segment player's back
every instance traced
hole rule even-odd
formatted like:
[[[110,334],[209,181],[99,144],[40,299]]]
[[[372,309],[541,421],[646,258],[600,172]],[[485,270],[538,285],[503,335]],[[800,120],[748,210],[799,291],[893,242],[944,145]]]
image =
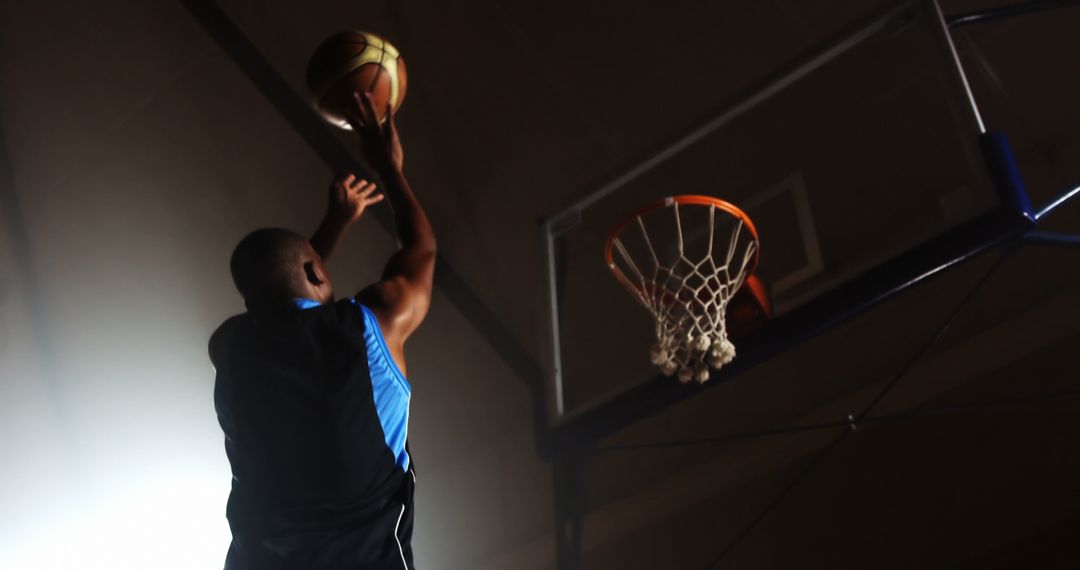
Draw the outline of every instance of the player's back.
[[[405,445],[410,387],[391,360],[373,314],[350,298],[321,306],[310,302],[267,318],[244,314],[227,320],[211,338],[211,358],[217,371],[215,401],[234,477],[227,512],[234,537],[227,568],[322,568],[411,566],[411,553],[401,547],[404,532],[411,534],[412,477]]]

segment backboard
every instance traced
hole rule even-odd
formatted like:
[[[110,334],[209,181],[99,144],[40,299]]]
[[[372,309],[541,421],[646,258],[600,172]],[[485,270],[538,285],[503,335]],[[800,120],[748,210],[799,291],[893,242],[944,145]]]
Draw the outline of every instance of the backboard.
[[[602,260],[603,243],[613,226],[641,204],[675,194],[705,194],[729,201],[750,214],[762,238],[758,274],[768,288],[776,319],[803,309],[951,233],[1004,207],[980,143],[983,127],[937,4],[930,0],[918,0],[895,6],[872,17],[723,106],[713,118],[544,221],[542,234],[546,244],[551,353],[548,378],[549,427],[556,427],[646,383],[660,381],[648,355],[653,330],[649,316],[615,282]],[[694,221],[685,224],[689,248],[693,246]]]

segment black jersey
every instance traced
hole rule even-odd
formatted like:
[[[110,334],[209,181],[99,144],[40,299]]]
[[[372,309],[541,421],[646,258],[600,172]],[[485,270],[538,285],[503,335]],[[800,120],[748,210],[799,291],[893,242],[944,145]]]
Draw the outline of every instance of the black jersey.
[[[210,343],[211,359],[216,369],[215,403],[234,477],[226,514],[234,537],[226,562],[227,570],[413,568],[411,546],[414,474],[406,444],[410,386],[391,358],[372,312],[351,298],[324,305],[300,299],[296,310],[266,318],[245,314],[228,319],[214,334]]]

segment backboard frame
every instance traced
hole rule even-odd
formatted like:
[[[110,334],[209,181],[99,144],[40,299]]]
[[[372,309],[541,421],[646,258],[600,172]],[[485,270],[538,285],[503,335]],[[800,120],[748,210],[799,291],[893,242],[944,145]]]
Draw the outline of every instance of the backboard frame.
[[[615,432],[814,337],[930,277],[986,249],[1032,231],[1035,219],[1006,140],[999,134],[987,134],[947,27],[945,18],[935,0],[913,0],[875,14],[836,40],[745,92],[711,119],[637,163],[542,222],[546,277],[549,356],[545,392],[548,428],[555,442],[593,440]],[[963,223],[778,318],[741,342],[737,360],[715,374],[713,381],[699,386],[682,385],[657,373],[653,378],[568,411],[565,405],[560,331],[556,240],[579,221],[585,209],[618,190],[802,78],[883,31],[907,11],[919,6],[935,15],[941,30],[937,37],[943,51],[949,55],[950,80],[965,99],[973,137],[977,137],[999,200],[997,208]]]

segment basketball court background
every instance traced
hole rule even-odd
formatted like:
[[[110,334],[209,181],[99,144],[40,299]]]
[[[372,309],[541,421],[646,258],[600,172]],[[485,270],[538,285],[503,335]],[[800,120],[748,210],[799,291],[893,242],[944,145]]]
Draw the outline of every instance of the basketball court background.
[[[113,0],[91,8],[58,2],[4,4],[0,40],[0,123],[4,137],[3,449],[5,526],[1,560],[20,568],[67,568],[48,537],[82,537],[83,567],[137,568],[158,551],[197,540],[208,548],[175,561],[176,569],[216,563],[222,554],[227,473],[209,398],[204,335],[239,306],[223,265],[235,240],[257,225],[314,226],[331,168],[237,61],[180,3]],[[800,2],[479,2],[309,3],[237,1],[220,6],[291,88],[301,94],[304,59],[323,36],[348,26],[378,30],[399,45],[410,67],[410,93],[401,114],[407,170],[434,221],[446,267],[433,312],[409,354],[416,394],[412,437],[419,471],[417,557],[436,568],[550,568],[556,566],[551,466],[537,456],[537,395],[542,392],[547,340],[541,221],[713,115],[720,105],[882,7],[854,1],[810,7]],[[945,335],[876,409],[881,421],[861,425],[728,551],[718,567],[1069,567],[1074,562],[1079,463],[1075,363],[1080,279],[1075,248],[1026,247],[1006,260]],[[932,334],[996,260],[992,253],[967,263],[777,358],[600,442],[587,465],[584,568],[703,568],[716,559],[828,445],[837,427],[702,445],[673,445],[688,439],[830,424],[865,406]],[[1066,58],[1077,51],[1078,10],[1065,9],[956,30],[956,44],[987,125],[1010,136],[1033,204],[1039,206],[1080,179],[1080,85]],[[575,314],[583,322],[604,303],[626,308],[615,345],[611,329],[596,329],[588,346],[620,355],[610,370],[647,363],[649,321],[602,270],[600,252],[574,252],[597,273]],[[335,264],[343,290],[372,279],[393,240],[373,219],[357,230]],[[915,127],[888,114],[869,113],[843,124],[821,117],[822,143],[864,153],[875,169],[890,167],[886,156],[856,143],[875,133]],[[778,219],[797,209],[800,180],[813,199],[804,169],[784,169],[738,187],[741,193],[772,197]],[[663,175],[656,184],[715,184],[722,198],[725,165],[719,158]],[[764,238],[763,258],[806,242],[799,226]],[[602,368],[579,393],[583,402],[605,393],[624,377]],[[1051,230],[1076,231],[1080,213],[1067,206],[1045,220]],[[765,140],[746,132],[746,157],[764,157],[779,127]],[[806,249],[796,250],[776,277],[814,264]],[[865,86],[889,102],[906,93],[883,79]],[[948,14],[987,8],[992,2],[944,1]],[[859,214],[857,201],[845,196],[832,205],[849,219]],[[853,77],[836,78],[838,93],[854,95]],[[920,209],[895,195],[887,207]],[[149,544],[144,558],[123,546]],[[655,442],[656,448],[606,449]],[[815,216],[816,232],[832,227]]]

